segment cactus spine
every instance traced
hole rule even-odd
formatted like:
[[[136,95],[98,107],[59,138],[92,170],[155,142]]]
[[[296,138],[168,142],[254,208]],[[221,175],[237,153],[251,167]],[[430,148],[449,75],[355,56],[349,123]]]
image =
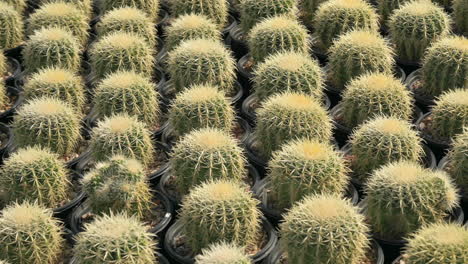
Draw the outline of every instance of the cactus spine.
[[[247,33],[258,23],[263,20],[270,17],[282,15],[290,18],[295,19],[298,12],[298,0],[269,0],[263,1],[249,0],[245,0],[240,3],[240,7],[241,27],[244,32]]]
[[[468,1],[466,0],[453,0],[453,15],[455,22],[457,31],[461,34],[462,34],[466,37],[468,37]]]
[[[20,45],[24,39],[23,30],[23,24],[22,17],[20,12],[16,10],[11,6],[5,3],[0,3],[0,49],[9,49],[14,48]]]
[[[7,95],[6,90],[5,83],[2,81],[0,81],[0,109],[4,109],[7,108],[9,101],[9,99]]]
[[[307,27],[312,28],[313,26],[313,22],[316,10],[318,9],[319,5],[327,1],[325,0],[303,0],[301,1],[300,2],[300,12],[302,19]]]
[[[155,22],[157,22],[160,9],[160,0],[103,0],[99,2],[100,4],[100,11],[102,15],[114,9],[124,7],[131,7],[139,9],[147,13],[148,16]]]
[[[452,148],[448,155],[448,162],[447,170],[457,184],[461,189],[463,193],[468,194],[468,160],[467,156],[468,150],[468,130],[466,130],[460,134],[454,139]]]
[[[468,90],[464,89],[454,89],[456,90],[449,91],[445,93],[437,100],[435,105],[432,110],[432,125],[428,128],[434,137],[445,140],[449,140],[455,136],[455,135],[463,132],[464,127],[468,126]]]
[[[38,0],[39,4],[39,6],[42,6],[49,3],[58,3],[56,2],[72,4],[79,10],[88,18],[91,19],[93,15],[93,0]]]
[[[191,14],[191,13],[205,16],[211,20],[217,25],[218,29],[221,29],[226,26],[228,17],[228,2],[224,0],[171,0],[171,10],[173,15],[177,17],[182,15]]]
[[[25,10],[27,6],[26,0],[4,0],[0,1],[11,6],[22,16],[23,15]]]
[[[210,245],[207,249],[202,249],[202,254],[195,257],[195,264],[250,264],[252,263],[249,257],[245,254],[243,249],[233,244],[228,244],[221,242],[223,243],[218,243]]]
[[[407,2],[410,2],[410,0],[377,0],[377,7],[378,13],[380,16],[382,23],[386,23],[391,15],[394,11],[400,8],[400,6]]]

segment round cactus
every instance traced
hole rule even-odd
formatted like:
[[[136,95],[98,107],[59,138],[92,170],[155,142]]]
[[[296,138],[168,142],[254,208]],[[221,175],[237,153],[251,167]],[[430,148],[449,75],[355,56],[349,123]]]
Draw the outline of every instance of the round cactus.
[[[91,223],[85,224],[85,231],[77,235],[76,240],[76,244],[73,250],[74,257],[78,263],[131,263],[138,264],[157,263],[155,254],[156,244],[153,239],[153,235],[147,231],[147,227],[142,224],[137,218],[127,216],[123,214],[111,214],[98,217]]]
[[[456,37],[454,36],[441,39],[435,43],[428,49],[424,58],[423,57],[422,74],[422,82],[424,83],[420,88],[422,93],[432,96],[440,96],[443,92],[460,87],[468,87],[468,39],[463,37]]]
[[[45,147],[62,156],[72,153],[76,148],[81,138],[80,133],[80,116],[67,104],[55,98],[43,97],[31,100],[20,108],[12,124],[12,130],[14,141],[16,147],[24,147],[38,145],[36,146]]]
[[[8,108],[8,105],[10,100],[7,95],[6,90],[5,83],[2,81],[0,81],[0,109],[4,109]]]
[[[62,202],[69,200],[70,183],[64,162],[60,161],[58,156],[46,149],[35,147],[19,150],[6,160],[0,172],[0,181],[7,203],[14,201],[36,200],[40,204],[50,208],[55,208],[60,206]]]
[[[80,49],[77,39],[72,34],[65,30],[60,28],[45,28],[36,31],[32,36],[30,36],[23,49],[22,53],[22,57],[24,61],[24,65],[28,73],[33,73],[43,68],[54,67],[59,67],[76,72],[80,69],[81,64]]]
[[[280,15],[286,16],[294,19],[298,11],[298,0],[268,0],[264,1],[250,0],[243,0],[240,4],[240,17],[241,27],[244,32],[248,32],[258,23],[264,19]]]
[[[241,246],[254,246],[258,241],[261,230],[261,212],[257,209],[258,202],[252,195],[243,184],[226,180],[221,180],[217,181],[204,183],[192,189],[183,201],[180,213],[180,219],[183,224],[183,229],[187,239],[187,243],[194,253],[198,253],[202,249],[213,243],[224,241],[228,243],[232,243]]]
[[[28,79],[23,88],[24,92],[24,97],[28,100],[45,96],[55,97],[75,107],[78,113],[83,110],[86,101],[85,90],[85,86],[82,78],[69,70],[55,67],[45,68],[34,74]]]
[[[4,76],[8,75],[8,62],[7,58],[3,52],[0,52],[0,74],[2,74]]]
[[[466,37],[468,37],[468,1],[466,0],[453,0],[453,16],[455,20],[456,28],[458,32],[462,34]]]
[[[281,145],[292,139],[301,138],[317,139],[324,141],[330,141],[332,133],[332,125],[329,117],[318,101],[310,96],[296,93],[281,93],[269,97],[262,105],[257,112],[257,126],[254,134],[259,142],[259,150],[264,157],[269,157],[273,151],[279,149]]]
[[[432,110],[432,123],[427,129],[429,130],[433,137],[441,139],[449,140],[457,134],[462,133],[464,127],[468,126],[468,90],[464,89],[457,89],[445,93],[437,100],[435,105]]]
[[[335,38],[352,30],[361,30],[373,32],[377,32],[379,28],[378,23],[378,16],[373,8],[365,0],[332,0],[321,4],[315,14],[314,25],[316,41],[316,46],[323,51],[327,51],[332,44]]]
[[[363,182],[367,180],[371,172],[381,166],[394,161],[407,160],[417,162],[423,156],[423,150],[421,144],[421,140],[417,132],[413,130],[410,123],[393,117],[377,117],[366,122],[359,127],[353,134],[350,139],[352,160],[351,167],[356,178]]]
[[[423,56],[426,49],[431,43],[448,34],[450,30],[450,19],[443,9],[433,4],[428,0],[419,0],[415,1],[411,1],[405,4],[398,9],[394,11],[389,20],[389,29],[392,42],[395,44],[397,54],[400,60],[411,62],[419,62]]]
[[[147,13],[147,14],[155,23],[158,19],[160,7],[160,0],[101,0],[99,5],[101,14],[105,14],[114,9],[124,7],[131,7],[139,9]]]
[[[338,195],[313,195],[306,198],[296,205],[285,215],[284,222],[280,225],[281,243],[287,254],[288,263],[323,263],[352,264],[363,263],[370,244],[367,234],[369,230],[364,221],[364,217],[359,214],[357,208],[353,207],[349,201],[343,200]]]
[[[282,210],[290,207],[295,203],[308,195],[325,192],[339,195],[343,194],[346,189],[349,180],[347,175],[348,169],[344,160],[340,154],[334,150],[332,146],[327,143],[321,143],[315,140],[300,139],[302,140],[294,140],[283,145],[281,150],[274,152],[268,166],[269,170],[268,195],[277,207]]]
[[[92,18],[93,14],[93,0],[36,0],[34,1],[38,2],[38,6],[42,6],[47,4],[50,3],[65,3],[72,4],[88,18]]]
[[[283,51],[287,51],[303,53],[308,57],[309,43],[307,29],[297,21],[283,16],[278,16],[276,17],[268,18],[257,24],[250,32],[248,38],[248,44],[252,58],[257,63],[262,62],[270,55]]]
[[[378,234],[381,238],[390,239],[400,239],[417,230],[422,226],[436,222],[443,221],[448,216],[448,212],[454,209],[458,204],[458,197],[457,192],[450,178],[445,172],[422,168],[419,164],[409,161],[398,161],[383,166],[373,172],[365,187],[365,213],[369,222],[372,226],[374,232]]]
[[[378,73],[363,75],[351,81],[348,85],[343,94],[343,99],[341,103],[343,109],[342,122],[347,126],[352,128],[376,116],[390,116],[410,121],[413,113],[413,108],[412,95],[401,82],[390,75]]]
[[[380,16],[382,23],[386,23],[393,12],[394,10],[399,9],[401,5],[407,2],[410,2],[410,0],[377,0],[377,7],[378,13]]]
[[[235,113],[230,101],[223,92],[218,90],[216,87],[203,85],[196,85],[179,93],[172,103],[168,116],[170,126],[174,129],[175,134],[182,135],[196,129],[208,127],[221,129],[230,134],[234,125]]]
[[[11,6],[5,3],[0,3],[0,49],[9,49],[14,48],[20,45],[24,39],[23,32],[23,23],[22,18],[20,13]]]
[[[62,237],[62,233],[59,221],[52,217],[52,211],[35,204],[26,202],[19,204],[11,204],[1,211],[0,224],[0,258],[9,260],[13,263],[22,263],[41,264],[58,263],[60,259],[65,242]]]
[[[229,95],[233,94],[235,80],[236,76],[235,71],[235,62],[230,52],[220,42],[211,40],[200,39],[185,41],[169,53],[167,68],[175,87],[178,92],[192,85],[201,84],[210,84],[218,87]]]
[[[158,122],[160,111],[158,103],[159,94],[155,89],[155,84],[151,82],[148,78],[134,72],[122,71],[108,75],[96,88],[93,102],[94,108],[98,117],[100,118],[120,113],[125,113],[136,116],[141,121],[147,124],[148,127],[154,127]]]
[[[2,0],[2,2],[11,6],[21,15],[23,15],[25,10],[27,6],[27,0]]]
[[[178,141],[173,150],[170,160],[171,172],[175,179],[177,190],[183,195],[187,194],[192,187],[209,180],[217,180],[217,179],[241,181],[246,175],[245,167],[246,163],[242,150],[238,145],[237,141],[228,134],[220,130],[208,128],[194,131],[188,134]]]
[[[320,101],[324,96],[323,92],[324,80],[322,71],[317,61],[309,58],[300,53],[292,52],[280,52],[269,57],[262,63],[257,66],[255,72],[253,80],[254,93],[260,100],[264,100],[271,95],[285,91],[292,92],[299,92],[308,94]]]
[[[457,184],[462,190],[466,194],[468,194],[468,159],[466,154],[468,153],[468,130],[464,130],[466,131],[457,136],[453,141],[453,146],[451,150],[448,155],[448,163],[447,170]]]
[[[325,0],[302,0],[299,7],[301,16],[305,24],[309,27],[313,27],[313,22],[316,10],[318,9],[319,5],[327,1]]]
[[[222,29],[226,26],[228,17],[228,1],[224,0],[172,0],[170,4],[172,14],[176,17],[187,14],[191,14],[191,13],[205,16],[211,20],[217,25],[218,29]]]
[[[219,243],[213,244],[206,249],[202,249],[202,254],[195,257],[195,264],[251,264],[252,262],[247,254],[246,255],[243,249],[233,244],[229,244],[223,242]]]
[[[346,84],[354,78],[367,72],[391,74],[394,66],[393,52],[386,40],[375,33],[367,31],[352,31],[339,37],[334,43],[329,52],[328,78],[335,89],[343,89]]]

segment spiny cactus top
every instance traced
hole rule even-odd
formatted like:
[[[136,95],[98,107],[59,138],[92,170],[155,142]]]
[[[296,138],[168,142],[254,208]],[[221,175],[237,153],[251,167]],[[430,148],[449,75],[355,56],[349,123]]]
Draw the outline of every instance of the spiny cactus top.
[[[468,194],[468,141],[468,129],[465,129],[465,131],[457,136],[453,141],[453,146],[451,151],[448,155],[448,165],[446,169],[460,188],[462,189],[462,193]]]
[[[217,243],[211,245],[207,248],[202,250],[202,254],[195,257],[195,264],[251,264],[252,262],[248,255],[246,255],[243,249],[233,244],[229,244],[223,242]]]
[[[327,1],[325,0],[301,0],[299,3],[300,14],[304,22],[309,28],[313,27],[313,22],[316,10],[317,10],[319,5]]]
[[[298,0],[265,0],[261,1],[255,0],[243,0],[240,4],[240,17],[242,30],[247,33],[259,22],[266,18],[281,15],[287,16],[293,19],[295,18],[298,12]]]
[[[379,29],[378,22],[378,16],[375,11],[367,1],[363,0],[332,0],[326,2],[319,6],[315,14],[314,24],[315,34],[317,41],[316,45],[322,50],[325,51],[331,46],[334,39],[339,36],[353,29],[362,30],[367,30],[375,33]]]
[[[409,2],[393,12],[389,22],[389,29],[392,42],[395,44],[398,57],[402,60],[410,62],[419,62],[423,55],[426,49],[433,42],[449,33],[450,29],[450,18],[441,7],[433,4],[428,0],[418,0]]]
[[[423,83],[420,89],[422,93],[432,96],[438,96],[444,92],[454,88],[468,87],[468,38],[452,36],[450,37],[444,38],[434,43],[427,51],[423,60],[422,73],[422,79]]]
[[[464,35],[466,37],[468,37],[468,1],[466,0],[453,0],[453,15],[455,22],[457,31]]]
[[[201,39],[189,40],[183,42],[176,48],[169,53],[168,64],[167,69],[174,84],[176,90],[179,92],[188,87],[195,84],[210,84],[218,87],[229,95],[233,95],[235,76],[235,62],[230,51],[225,48],[222,43],[213,40]]]
[[[435,105],[432,110],[432,123],[428,129],[434,137],[445,140],[449,140],[457,134],[462,133],[464,127],[468,126],[468,90],[464,89],[456,89],[445,93],[437,100]]]
[[[123,214],[115,215],[112,214],[99,217],[92,222],[85,225],[85,231],[77,235],[76,240],[76,244],[72,252],[78,263],[88,264],[97,263],[127,263],[140,264],[157,263],[155,254],[156,244],[153,239],[153,235],[147,231],[147,227],[142,224],[137,218],[127,216]]]
[[[208,180],[220,179],[241,181],[246,175],[246,162],[242,150],[235,139],[225,132],[215,129],[206,128],[194,131],[188,134],[178,141],[173,150],[170,162],[172,174],[174,175],[178,191],[183,195],[187,194],[192,187]]]
[[[242,246],[252,246],[257,243],[261,230],[261,224],[260,220],[261,214],[257,207],[259,201],[253,198],[246,185],[234,181],[224,180],[221,180],[212,182],[210,181],[193,188],[183,201],[182,208],[180,212],[180,220],[182,221],[188,244],[194,253],[199,253],[201,249],[205,248],[212,243],[224,241],[228,243],[232,243]]]
[[[155,23],[158,19],[160,8],[160,0],[103,0],[99,1],[100,14],[104,14],[111,10],[122,7],[132,7],[137,8],[147,13],[150,18],[151,18]]]
[[[172,14],[176,17],[190,13],[203,15],[210,19],[217,25],[218,29],[222,29],[226,26],[228,17],[228,1],[224,0],[171,0],[170,3]]]
[[[93,0],[36,0],[37,3],[38,1],[38,6],[41,6],[50,3],[62,2],[72,4],[86,16],[91,19],[93,15]]]
[[[250,32],[248,38],[248,44],[250,51],[250,53],[254,61],[258,63],[264,61],[268,56],[281,51],[293,51],[303,53],[307,56],[309,48],[309,42],[307,29],[296,20],[283,16],[278,16],[276,17],[268,18],[257,24]]]
[[[286,91],[295,92],[301,92],[310,95],[320,101],[323,97],[323,86],[324,80],[321,68],[316,60],[311,59],[303,54],[294,52],[281,52],[270,56],[262,63],[257,66],[255,72],[253,80],[254,84],[254,94],[261,100],[265,99],[273,94]]]
[[[424,225],[436,222],[444,221],[450,211],[454,209],[458,204],[458,198],[457,191],[449,176],[443,172],[424,168],[420,165],[414,162],[406,161],[400,161],[387,164],[374,171],[367,183],[365,189],[366,198],[365,201],[365,213],[375,233],[379,234],[380,237],[387,239],[400,239],[415,231]]]
[[[15,10],[14,7],[6,3],[0,3],[0,49],[9,49],[14,48],[20,45],[24,39],[23,30],[23,26],[24,28],[22,17],[19,11]]]
[[[346,84],[354,78],[367,72],[372,72],[390,74],[393,72],[394,63],[393,52],[386,40],[381,37],[376,33],[368,31],[352,31],[340,36],[329,50],[328,78],[335,89],[343,89]]]
[[[364,222],[364,217],[359,214],[357,208],[354,208],[348,200],[342,200],[338,195],[314,195],[306,198],[292,208],[284,217],[284,222],[280,225],[281,243],[287,254],[288,258],[288,263],[320,263],[353,264],[363,263],[366,254],[370,243],[367,234],[369,229]]]
[[[26,202],[19,204],[12,204],[8,206],[1,211],[0,222],[0,255],[0,259],[6,259],[13,263],[27,264],[44,264],[57,263],[60,259],[65,242],[62,237],[62,233],[59,221],[52,217],[52,211],[36,204]]]
[[[433,224],[423,228],[411,236],[406,247],[404,255],[404,259],[407,263],[416,264],[436,263],[440,264],[463,263],[468,263],[468,228],[453,224]]]
[[[21,15],[23,15],[24,12],[27,5],[26,0],[1,0],[1,2],[5,3],[11,6]]]

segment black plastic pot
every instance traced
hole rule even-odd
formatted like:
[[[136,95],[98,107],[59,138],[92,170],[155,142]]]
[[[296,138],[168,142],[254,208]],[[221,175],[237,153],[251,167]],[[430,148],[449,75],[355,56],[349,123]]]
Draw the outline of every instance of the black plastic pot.
[[[240,82],[247,91],[251,91],[252,87],[252,79],[254,75],[253,72],[253,68],[247,68],[246,65],[250,60],[251,62],[251,58],[250,54],[246,54],[238,60],[237,65],[238,77]]]
[[[406,74],[410,74],[412,72],[420,68],[420,64],[419,62],[409,61],[404,60],[397,58],[396,61],[398,66],[402,68],[405,72]]]
[[[231,47],[234,53],[234,56],[238,59],[242,58],[244,55],[248,53],[248,47],[247,43],[245,39],[245,35],[239,24],[237,23],[231,27],[228,38],[230,39]]]
[[[0,134],[2,134],[6,137],[5,140],[1,141],[0,146],[0,164],[3,164],[4,159],[8,157],[9,156],[8,149],[10,144],[11,146],[12,142],[12,137],[10,128],[6,125],[2,123],[0,123]]]
[[[11,69],[10,75],[4,77],[4,79],[6,86],[16,87],[16,90],[17,89],[21,88],[16,86],[17,83],[21,83],[16,81],[18,79],[20,79],[22,70],[21,65],[17,59],[11,57],[7,57],[7,60],[9,65],[10,71]]]
[[[21,92],[17,89],[15,87],[7,86],[6,88],[7,96],[12,99],[13,99],[12,106],[8,109],[5,111],[0,113],[0,122],[4,123],[8,123],[13,120],[13,116],[16,112],[19,106],[23,103],[24,99],[24,98]]]
[[[234,15],[231,14],[233,13],[229,13],[228,20],[228,24],[222,31],[223,38],[229,37],[228,36],[229,34],[232,29],[238,26],[238,22]]]
[[[165,237],[164,246],[165,251],[170,259],[173,263],[190,264],[194,264],[194,258],[193,254],[189,256],[185,256],[181,255],[176,251],[175,246],[179,237],[183,236],[183,223],[179,220],[174,223],[168,230]],[[266,259],[272,252],[277,243],[278,238],[276,233],[272,225],[266,218],[262,217],[262,226],[265,233],[267,234],[268,240],[266,244],[261,250],[251,257],[254,264],[255,263],[260,263]]]
[[[21,63],[22,61],[22,50],[24,46],[24,44],[23,44],[14,48],[8,49],[4,51],[5,56],[12,58],[16,60]]]
[[[79,192],[76,196],[67,203],[60,207],[53,209],[53,216],[64,221],[67,219],[74,209],[82,204],[86,198],[85,194],[83,192]],[[75,185],[80,180],[81,180],[83,176],[79,173],[77,172],[73,172],[72,177],[72,181]]]
[[[322,66],[326,65],[328,62],[328,53],[322,50],[317,47],[318,38],[316,35],[312,34],[311,36],[310,34],[310,44],[312,48],[312,52],[318,59],[318,60]]]
[[[266,171],[268,160],[263,157],[262,158],[256,149],[255,150],[255,145],[257,141],[257,140],[252,132],[245,140],[243,143],[245,145],[246,155],[246,156],[248,160],[259,172],[262,178],[266,173]]]
[[[165,36],[165,27],[167,27],[169,25],[170,17],[169,13],[166,8],[162,7],[160,8],[159,19],[156,26],[157,28],[157,32],[159,37],[161,38]]]
[[[429,117],[432,113],[430,112],[425,114],[419,118],[415,125],[416,127],[421,133],[422,138],[426,141],[428,145],[433,151],[435,155],[438,159],[440,159],[445,155],[447,151],[450,147],[450,139],[448,139],[443,141],[439,139],[437,139],[428,134],[427,131],[422,128],[422,124],[424,120]]]
[[[406,88],[412,92],[417,104],[421,106],[424,110],[429,110],[432,105],[434,105],[434,99],[436,99],[432,96],[422,94],[418,91],[419,90],[414,88],[417,82],[421,82],[421,74],[422,70],[418,69],[409,74],[405,82]]]

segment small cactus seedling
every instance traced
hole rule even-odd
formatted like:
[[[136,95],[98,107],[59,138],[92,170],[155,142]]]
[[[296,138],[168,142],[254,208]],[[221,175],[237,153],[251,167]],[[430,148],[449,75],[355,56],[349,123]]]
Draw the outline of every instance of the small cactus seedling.
[[[316,10],[318,9],[319,5],[327,1],[325,0],[303,0],[298,4],[300,4],[299,8],[302,19],[307,26],[308,27],[313,27],[313,22]]]
[[[281,245],[287,254],[288,263],[323,263],[346,264],[355,264],[362,263],[368,250],[370,242],[367,234],[369,230],[364,221],[364,217],[358,213],[357,208],[353,207],[349,201],[343,200],[337,195],[314,195],[307,197],[297,204],[285,215],[284,222],[280,225]]]
[[[428,129],[433,136],[440,139],[451,140],[455,135],[463,132],[464,127],[468,126],[468,90],[464,89],[454,89],[456,90],[449,91],[445,93],[437,100],[435,105],[432,110],[432,123]]]
[[[191,14],[204,15],[212,21],[217,25],[218,29],[222,29],[226,26],[228,17],[228,1],[224,0],[172,0],[170,4],[171,9],[172,13],[176,18],[182,15]]]
[[[23,30],[23,23],[21,14],[11,6],[8,4],[0,2],[0,49],[9,49],[14,48],[20,45],[24,39]]]
[[[179,92],[192,85],[201,84],[210,84],[217,87],[229,95],[233,94],[235,79],[235,62],[230,52],[218,41],[202,39],[183,41],[180,45],[169,53],[167,69],[171,77],[171,81],[174,83],[175,89]]]
[[[368,72],[391,74],[394,66],[393,52],[386,40],[381,37],[376,33],[367,31],[352,31],[340,36],[334,43],[329,52],[328,78],[335,89],[343,89],[346,84],[354,78]]]
[[[356,129],[350,139],[351,149],[351,153],[353,161],[351,167],[356,178],[363,182],[367,180],[371,172],[381,166],[394,161],[406,160],[415,162],[419,161],[423,154],[423,150],[421,144],[421,140],[417,132],[413,130],[410,123],[406,121],[391,117],[378,117],[367,121]]]
[[[294,52],[281,52],[270,56],[262,63],[257,66],[255,72],[253,80],[254,85],[254,93],[260,100],[264,100],[271,95],[285,91],[290,92],[298,92],[310,95],[320,101],[323,97],[323,87],[324,80],[322,71],[317,61],[309,58],[303,54]]]
[[[280,210],[287,209],[307,195],[321,193],[330,193],[342,195],[346,189],[349,180],[347,175],[348,169],[344,160],[340,154],[334,150],[332,146],[327,143],[321,143],[315,140],[300,139],[285,143],[280,150],[274,152],[268,166],[269,170],[268,176],[270,180],[268,183],[269,197]]]
[[[335,38],[352,30],[363,30],[373,32],[377,32],[379,28],[378,23],[378,16],[375,11],[367,1],[361,0],[332,0],[321,4],[315,14],[314,24],[315,34],[317,41],[316,46],[323,51],[327,51],[332,44]]]
[[[124,7],[131,7],[139,9],[147,13],[147,14],[155,23],[158,19],[160,8],[160,0],[100,0],[99,5],[101,14],[105,14],[114,9]]]
[[[257,24],[250,32],[248,38],[248,44],[252,58],[257,63],[262,62],[270,55],[283,51],[299,52],[305,54],[304,56],[308,56],[309,44],[307,29],[296,20],[283,16],[278,16],[276,17],[268,18]]]
[[[380,15],[381,21],[385,24],[388,20],[394,10],[399,9],[401,5],[407,2],[410,2],[410,0],[377,0],[377,6],[378,14]]]
[[[42,6],[49,3],[56,3],[58,2],[72,4],[79,10],[88,18],[92,18],[93,14],[93,0],[36,0],[36,2],[40,2],[38,6]]]
[[[27,6],[27,0],[2,0],[0,1],[11,6],[22,16],[23,15],[25,10]]]
[[[457,136],[453,141],[453,145],[452,149],[448,155],[448,162],[447,170],[457,184],[462,190],[465,194],[468,194],[468,159],[467,155],[468,151],[468,130],[466,130]]]
[[[447,217],[449,212],[458,206],[458,198],[457,191],[448,175],[442,171],[436,171],[424,168],[420,165],[414,162],[408,161],[400,161],[387,164],[374,171],[367,183],[365,187],[365,213],[369,222],[372,226],[374,232],[382,238],[389,239],[401,239],[425,225],[442,221]]]
[[[174,148],[170,159],[171,171],[175,179],[178,191],[183,195],[187,194],[191,188],[203,182],[220,179],[241,181],[246,175],[245,167],[246,163],[242,150],[235,139],[228,134],[220,130],[207,128],[194,131],[188,134],[178,141]]]
[[[123,214],[112,214],[99,217],[92,222],[85,225],[85,231],[77,235],[76,240],[76,244],[73,250],[74,257],[78,263],[88,264],[97,263],[127,263],[140,264],[157,263],[155,253],[156,245],[153,234],[149,233],[146,228],[137,218]]]
[[[24,147],[37,145],[41,147],[48,148],[61,156],[71,154],[76,148],[81,138],[80,133],[80,117],[71,106],[55,98],[43,97],[31,100],[20,108],[12,124],[12,130],[14,141],[16,147]]]
[[[58,263],[63,250],[63,246],[65,242],[62,237],[60,222],[52,217],[52,211],[33,203],[26,202],[19,204],[12,204],[1,210],[0,223],[0,258],[9,260],[13,263],[24,264],[43,264]]]
[[[259,201],[253,198],[247,187],[240,183],[234,181],[224,180],[204,183],[196,187],[187,195],[182,204],[182,208],[180,212],[180,219],[183,224],[183,229],[187,239],[187,243],[194,253],[198,253],[211,244],[222,241],[244,247],[253,246],[257,243],[261,230],[261,213],[257,207]]]
[[[400,60],[411,62],[419,62],[423,56],[426,49],[435,41],[442,37],[446,36],[450,30],[450,18],[441,7],[433,4],[428,0],[418,0],[416,1],[411,1],[405,4],[398,9],[394,11],[389,20],[389,28],[391,39],[396,47],[396,52]]]
[[[243,249],[233,244],[229,244],[223,242],[217,243],[211,245],[207,248],[202,250],[202,254],[195,257],[195,264],[251,264],[252,262],[248,255],[246,255]]]
[[[280,15],[286,16],[292,18],[290,19],[295,19],[298,11],[298,0],[268,0],[264,1],[252,0],[245,0],[240,3],[240,21],[242,30],[246,33],[250,31],[255,25],[264,19]]]
[[[326,142],[331,139],[332,131],[332,126],[331,121],[325,109],[323,109],[319,102],[310,96],[296,93],[282,93],[271,96],[267,99],[257,111],[257,126],[254,134],[259,142],[259,150],[264,157],[269,157],[273,151],[279,149],[281,145],[292,139],[301,138],[317,139]]]
[[[462,34],[466,37],[468,37],[468,0],[453,0],[453,15],[455,22],[457,31],[461,34]]]

